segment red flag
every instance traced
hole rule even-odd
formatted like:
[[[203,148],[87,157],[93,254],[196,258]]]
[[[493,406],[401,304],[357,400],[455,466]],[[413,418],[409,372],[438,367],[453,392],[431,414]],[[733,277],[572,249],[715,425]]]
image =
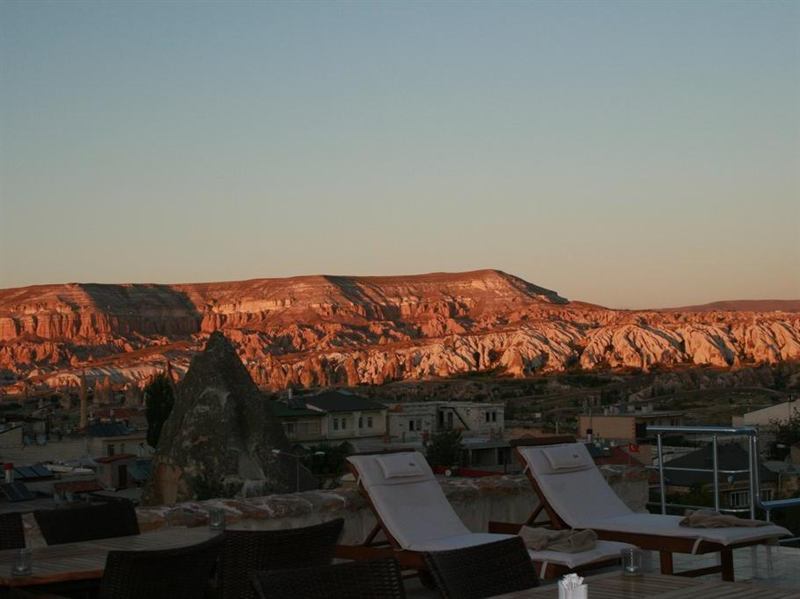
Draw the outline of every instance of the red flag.
[[[639,451],[639,445],[634,443],[629,443],[628,448],[630,453],[638,453]]]

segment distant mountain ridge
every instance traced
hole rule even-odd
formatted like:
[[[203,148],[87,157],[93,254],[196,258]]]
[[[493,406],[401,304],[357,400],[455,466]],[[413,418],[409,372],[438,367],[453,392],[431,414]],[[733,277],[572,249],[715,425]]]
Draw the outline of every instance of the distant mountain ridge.
[[[704,304],[674,308],[667,308],[663,311],[691,311],[696,312],[729,311],[770,312],[774,311],[791,312],[800,312],[800,300],[729,300],[717,301]]]
[[[369,384],[459,375],[478,372],[517,377],[572,368],[667,367],[691,364],[721,366],[800,359],[800,301],[768,301],[718,302],[703,306],[657,310],[615,310],[562,298],[558,293],[498,270],[488,269],[468,272],[376,277],[324,275],[198,284],[62,284],[0,290],[0,368],[21,381],[3,388],[78,386],[81,376],[120,385],[132,382],[141,385],[167,365],[179,376],[212,331],[222,331],[233,342],[256,383],[271,388]]]

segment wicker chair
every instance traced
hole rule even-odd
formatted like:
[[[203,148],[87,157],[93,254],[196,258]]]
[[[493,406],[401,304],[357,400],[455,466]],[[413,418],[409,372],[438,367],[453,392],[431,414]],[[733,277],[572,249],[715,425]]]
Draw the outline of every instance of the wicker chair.
[[[219,565],[217,582],[218,596],[224,599],[248,599],[255,596],[250,574],[255,571],[264,571],[329,565],[333,559],[336,545],[344,524],[344,519],[337,519],[325,523],[308,527],[282,530],[260,531],[226,531],[223,535],[224,543]]]
[[[425,553],[425,560],[434,578],[442,596],[446,599],[478,599],[531,588],[538,585],[538,579],[527,550],[521,538],[515,537],[505,540],[456,550]]]
[[[223,544],[222,536],[218,536],[197,545],[175,549],[142,551],[109,551],[99,595],[100,599],[197,599],[205,596]]]
[[[21,513],[7,513],[5,514],[0,514],[0,550],[23,548],[25,547],[25,536]]]
[[[305,597],[313,597],[317,599],[403,599],[405,595],[400,567],[396,559],[391,558],[351,562],[314,568],[260,572],[253,574],[253,584],[260,599],[295,599]]]
[[[140,533],[134,505],[128,501],[115,501],[97,505],[89,505],[51,510],[38,510],[33,513],[46,542],[51,545],[105,538],[135,535]]]

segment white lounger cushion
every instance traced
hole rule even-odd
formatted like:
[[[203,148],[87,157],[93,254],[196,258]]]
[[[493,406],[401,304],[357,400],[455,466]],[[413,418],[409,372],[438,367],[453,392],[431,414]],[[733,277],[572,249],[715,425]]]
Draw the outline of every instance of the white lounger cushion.
[[[528,550],[532,560],[538,562],[555,564],[573,568],[593,563],[619,558],[622,549],[633,547],[629,544],[609,541],[597,541],[595,546],[592,550],[575,553],[558,552],[544,550],[540,551]],[[411,547],[412,550],[431,552],[457,549],[494,542],[512,537],[513,535],[484,533],[470,533],[465,535],[432,541]]]
[[[414,544],[407,549],[415,551],[429,552],[442,551],[446,551],[486,544],[510,538],[514,535],[487,533],[475,533],[469,532],[465,534],[440,538]]]
[[[376,486],[369,491],[374,506],[386,528],[404,549],[412,549],[428,542],[449,537],[468,535],[470,532],[449,505],[438,482],[434,480],[406,485]]]
[[[608,530],[622,532],[653,534],[667,536],[700,539],[725,545],[758,540],[765,540],[790,534],[788,530],[779,526],[771,525],[760,527],[734,527],[701,529],[679,526],[682,516],[641,513],[634,513],[629,515],[601,520],[596,525],[596,530]]]
[[[741,542],[774,538],[789,535],[789,531],[782,527],[772,525],[754,528],[736,527],[713,529],[688,528],[679,526],[680,516],[640,513],[636,513],[626,506],[604,479],[596,465],[589,470],[571,471],[554,471],[544,451],[557,447],[570,447],[589,456],[585,445],[576,443],[558,446],[532,447],[519,447],[520,452],[546,499],[569,527],[669,536],[705,540],[726,545]]]
[[[594,464],[584,444],[568,444],[570,445],[535,447],[519,447],[520,452],[545,496],[559,515],[571,528],[592,528],[590,524],[604,518],[628,515],[634,513],[616,494],[606,482],[598,468]],[[584,470],[574,471],[554,471],[544,452],[558,447],[566,447],[591,461],[592,467]]]
[[[583,470],[595,467],[591,457],[586,451],[578,451],[575,446],[565,445],[560,445],[546,448],[543,452],[548,461],[553,472]]]
[[[386,479],[401,477],[418,476],[424,475],[425,473],[420,463],[413,454],[401,453],[378,456],[377,460]]]
[[[404,452],[395,454],[352,456],[346,459],[355,467],[376,511],[388,531],[405,550],[436,540],[471,534],[450,505],[426,460],[419,452]],[[422,475],[387,478],[379,461],[387,455],[400,456],[407,460],[411,459],[420,467]]]
[[[565,566],[569,568],[574,568],[588,564],[619,558],[622,549],[631,548],[631,544],[608,541],[597,541],[594,549],[587,551],[576,553],[572,553],[548,551],[538,551],[528,550],[532,560],[539,562],[550,563]]]
[[[353,456],[346,458],[355,468],[384,526],[403,548],[413,551],[441,551],[468,547],[510,538],[507,534],[476,533],[470,532],[452,508],[424,457],[419,452],[405,452],[397,454]],[[571,568],[618,557],[622,548],[632,547],[628,544],[606,541],[598,541],[594,550],[572,554],[549,551],[529,551],[533,560],[563,565]],[[379,460],[388,456],[399,456],[408,463],[409,458],[422,469],[422,474],[414,476],[387,477]]]

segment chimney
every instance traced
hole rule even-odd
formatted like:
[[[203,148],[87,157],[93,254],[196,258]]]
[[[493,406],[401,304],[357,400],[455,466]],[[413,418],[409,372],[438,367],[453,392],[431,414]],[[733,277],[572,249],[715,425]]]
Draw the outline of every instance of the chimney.
[[[5,483],[12,483],[14,479],[13,463],[4,463],[5,479]]]

